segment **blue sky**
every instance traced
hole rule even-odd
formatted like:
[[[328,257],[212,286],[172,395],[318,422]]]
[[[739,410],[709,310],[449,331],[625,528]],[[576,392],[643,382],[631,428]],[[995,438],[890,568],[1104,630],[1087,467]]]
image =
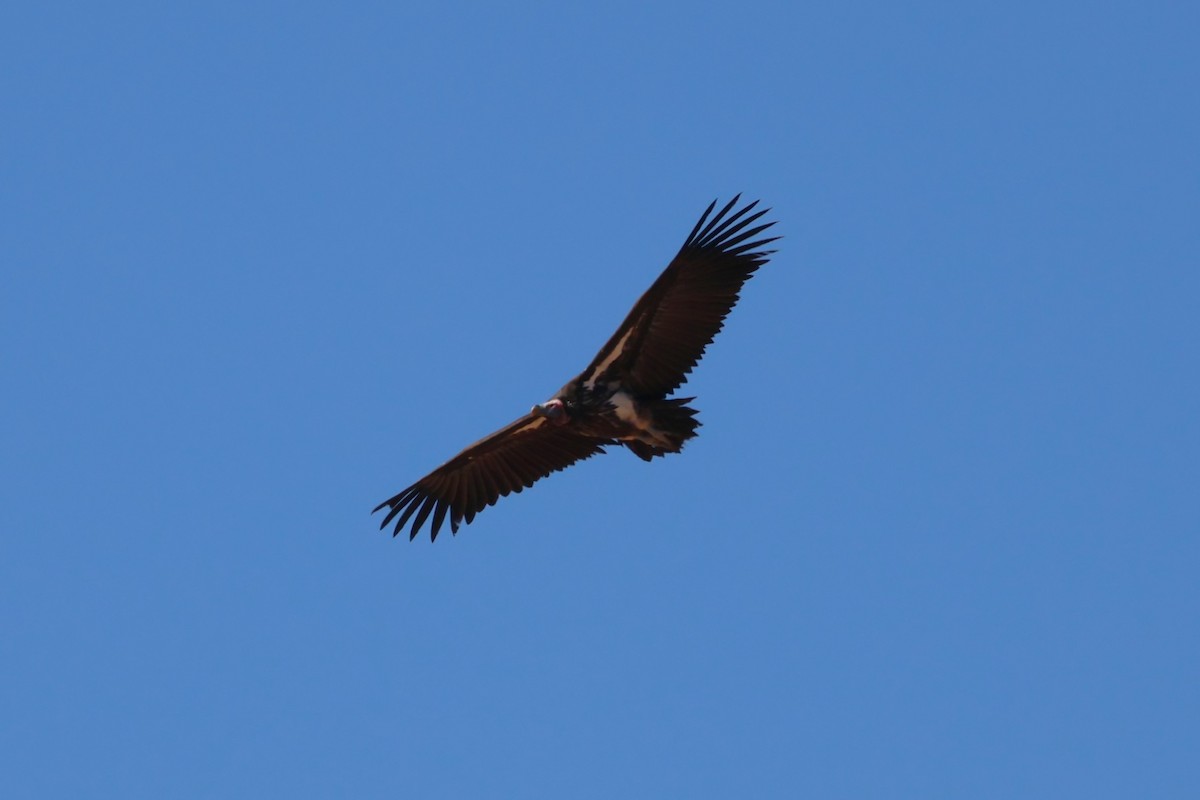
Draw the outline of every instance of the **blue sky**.
[[[0,744],[6,797],[1192,797],[1200,780],[1200,518],[1197,407],[1200,15],[1191,4],[697,4],[604,5],[203,4],[22,4],[0,23],[0,224],[5,286],[0,302],[0,367],[3,371]],[[713,199],[741,191],[773,207],[783,239],[689,384],[705,426],[683,455],[646,465],[625,451],[588,461],[488,510],[455,537],[409,542],[379,533],[369,509],[473,441],[545,399],[589,361]]]

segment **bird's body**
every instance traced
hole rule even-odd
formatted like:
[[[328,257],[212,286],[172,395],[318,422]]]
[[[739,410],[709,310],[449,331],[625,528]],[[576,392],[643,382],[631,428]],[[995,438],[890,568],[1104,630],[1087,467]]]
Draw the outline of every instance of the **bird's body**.
[[[434,540],[448,514],[452,533],[501,496],[520,491],[545,476],[605,450],[604,446],[623,445],[644,460],[679,451],[700,425],[687,398],[669,397],[686,379],[737,300],[741,287],[772,251],[760,249],[775,238],[753,239],[774,222],[751,227],[766,211],[751,213],[753,202],[730,215],[737,196],[709,221],[715,202],[704,213],[676,257],[645,294],[587,368],[550,398],[507,426],[461,451],[458,455],[375,509],[390,508],[380,527],[395,521],[394,536],[413,518],[410,539],[432,514],[431,536]]]

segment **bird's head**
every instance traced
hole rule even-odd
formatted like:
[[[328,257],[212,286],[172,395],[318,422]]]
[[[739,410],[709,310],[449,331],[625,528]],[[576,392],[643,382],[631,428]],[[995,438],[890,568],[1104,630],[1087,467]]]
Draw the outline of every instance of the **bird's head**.
[[[530,413],[535,417],[545,417],[552,423],[558,425],[564,424],[567,420],[567,415],[564,403],[561,399],[555,398],[541,404],[534,405]]]

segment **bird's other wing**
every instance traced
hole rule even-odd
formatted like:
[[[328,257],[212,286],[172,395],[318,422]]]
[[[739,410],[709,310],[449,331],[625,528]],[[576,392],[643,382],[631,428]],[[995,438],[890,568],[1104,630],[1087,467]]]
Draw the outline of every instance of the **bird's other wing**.
[[[453,458],[408,488],[376,507],[372,514],[386,507],[391,508],[379,526],[384,529],[397,517],[393,535],[398,535],[408,520],[413,517],[409,538],[414,539],[422,525],[432,513],[431,542],[435,539],[448,513],[452,533],[456,533],[460,522],[470,523],[478,513],[501,497],[533,485],[537,481],[578,461],[603,452],[606,441],[581,436],[567,426],[557,427],[545,418],[528,414],[465,449]]]
[[[750,213],[759,201],[755,201],[730,214],[740,198],[739,194],[710,219],[716,200],[706,210],[674,259],[634,306],[629,315],[580,377],[587,385],[618,375],[624,384],[640,394],[666,396],[681,385],[723,325],[745,282],[775,251],[762,248],[780,237],[754,238],[776,223],[755,224],[769,209]]]

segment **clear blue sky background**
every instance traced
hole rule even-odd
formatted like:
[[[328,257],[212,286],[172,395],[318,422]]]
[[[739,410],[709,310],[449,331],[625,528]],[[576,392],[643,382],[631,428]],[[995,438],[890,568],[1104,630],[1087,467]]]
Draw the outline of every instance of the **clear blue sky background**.
[[[19,4],[0,23],[2,466],[0,773],[5,797],[1194,797],[1200,782],[1199,423],[1200,14],[1193,3],[648,4],[241,4]],[[469,443],[525,411],[579,372],[675,251],[705,205],[740,190],[771,205],[784,238],[690,384],[705,426],[685,454],[647,465],[623,451],[584,463],[488,510],[455,538],[410,542],[379,533],[369,509]]]

